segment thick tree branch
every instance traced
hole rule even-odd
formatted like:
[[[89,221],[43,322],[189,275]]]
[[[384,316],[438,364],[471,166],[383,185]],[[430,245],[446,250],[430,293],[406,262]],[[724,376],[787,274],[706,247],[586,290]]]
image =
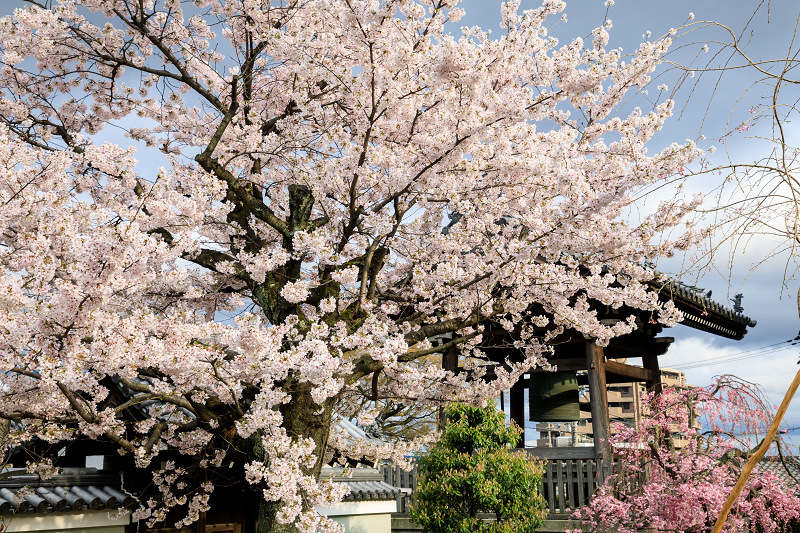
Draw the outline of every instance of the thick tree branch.
[[[210,152],[206,151],[196,156],[195,159],[201,166],[206,171],[216,176],[225,182],[228,186],[229,190],[233,191],[243,207],[249,209],[252,214],[276,230],[282,235],[287,238],[291,238],[292,234],[289,230],[288,225],[282,220],[276,216],[274,212],[261,201],[254,197],[250,192],[246,190],[241,181],[225,168],[215,159],[210,156]]]

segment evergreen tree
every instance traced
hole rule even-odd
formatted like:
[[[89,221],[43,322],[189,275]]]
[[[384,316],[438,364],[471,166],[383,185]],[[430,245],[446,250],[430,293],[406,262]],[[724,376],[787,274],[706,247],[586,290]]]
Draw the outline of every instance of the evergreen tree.
[[[514,453],[508,448],[517,441],[520,430],[513,424],[506,427],[504,415],[490,406],[482,409],[462,404],[453,404],[446,409],[448,425],[437,443],[418,462],[419,480],[411,513],[412,519],[421,525],[426,533],[464,533],[469,532],[494,533],[529,532],[540,526],[546,513],[545,503],[540,493],[540,485],[544,463],[529,459],[523,452]]]

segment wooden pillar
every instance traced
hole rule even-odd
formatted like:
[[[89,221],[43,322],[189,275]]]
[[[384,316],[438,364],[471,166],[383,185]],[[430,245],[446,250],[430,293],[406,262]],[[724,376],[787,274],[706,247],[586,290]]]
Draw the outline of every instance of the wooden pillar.
[[[590,400],[591,408],[595,456],[600,459],[607,468],[611,462],[611,451],[607,441],[610,435],[610,424],[606,381],[604,351],[602,347],[598,346],[593,340],[586,340],[586,351]]]
[[[646,381],[646,387],[649,391],[653,391],[657,394],[661,394],[663,391],[663,386],[661,378],[660,369],[657,355],[650,354],[642,356],[642,364],[643,368],[653,371],[657,377],[657,381]]]
[[[458,348],[452,347],[442,355],[442,368],[446,370],[453,371],[457,368],[458,360]],[[446,418],[444,410],[444,407],[439,407],[437,419],[437,430],[441,431],[444,429],[446,422]]]
[[[525,444],[525,413],[524,406],[525,392],[527,388],[524,379],[522,377],[510,388],[510,398],[509,402],[510,418],[522,429],[522,433],[515,447],[518,448],[524,448]]]

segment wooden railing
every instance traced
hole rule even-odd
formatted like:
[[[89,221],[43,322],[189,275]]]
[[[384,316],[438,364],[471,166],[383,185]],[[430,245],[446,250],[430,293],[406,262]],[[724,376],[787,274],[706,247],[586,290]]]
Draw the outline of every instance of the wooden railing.
[[[417,475],[416,468],[409,471],[403,470],[398,465],[384,464],[380,466],[380,472],[382,473],[384,482],[396,487],[413,490],[416,488]]]
[[[602,485],[610,472],[610,468],[604,463],[593,458],[572,458],[577,455],[584,456],[595,453],[593,448],[586,448],[577,453],[574,448],[563,448],[570,451],[564,454],[573,457],[562,459],[547,456],[542,482],[542,495],[547,503],[549,515],[563,515],[588,503],[597,488]],[[385,482],[395,487],[405,489],[403,495],[398,498],[398,512],[403,513],[408,512],[413,490],[417,487],[417,470],[405,471],[395,465],[382,465],[380,468]],[[545,455],[527,450],[530,455],[539,455],[558,456],[555,452],[559,448],[552,448]]]
[[[548,511],[550,515],[558,515],[565,514],[587,504],[598,487],[602,485],[609,474],[610,469],[601,462],[593,459],[575,459],[561,460],[557,459],[547,461],[542,481],[542,494],[548,504]]]
[[[403,494],[397,498],[397,511],[401,513],[405,513],[409,512],[409,507],[412,498],[412,494],[416,487],[417,481],[417,474],[416,467],[410,471],[402,470],[398,465],[384,464],[379,467],[385,482],[391,485],[403,489]]]

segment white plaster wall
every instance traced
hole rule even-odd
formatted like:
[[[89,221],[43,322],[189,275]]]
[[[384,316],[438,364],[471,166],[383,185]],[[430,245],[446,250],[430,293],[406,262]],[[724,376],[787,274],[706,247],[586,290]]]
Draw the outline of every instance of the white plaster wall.
[[[391,514],[376,514],[374,515],[355,515],[329,516],[332,520],[344,526],[345,533],[391,533]]]
[[[314,507],[318,512],[329,517],[348,515],[379,514],[390,514],[397,511],[397,500],[361,500],[359,501],[347,501],[338,503],[331,507],[326,507],[320,506]]]
[[[10,515],[0,517],[0,521],[5,527],[2,532],[57,532],[80,533],[124,533],[125,525],[130,524],[130,514],[115,520],[108,517],[109,510],[98,511],[24,515]]]
[[[331,507],[317,507],[316,510],[339,524],[343,525],[346,533],[391,533],[391,514],[397,511],[397,500],[364,500],[341,502]]]

